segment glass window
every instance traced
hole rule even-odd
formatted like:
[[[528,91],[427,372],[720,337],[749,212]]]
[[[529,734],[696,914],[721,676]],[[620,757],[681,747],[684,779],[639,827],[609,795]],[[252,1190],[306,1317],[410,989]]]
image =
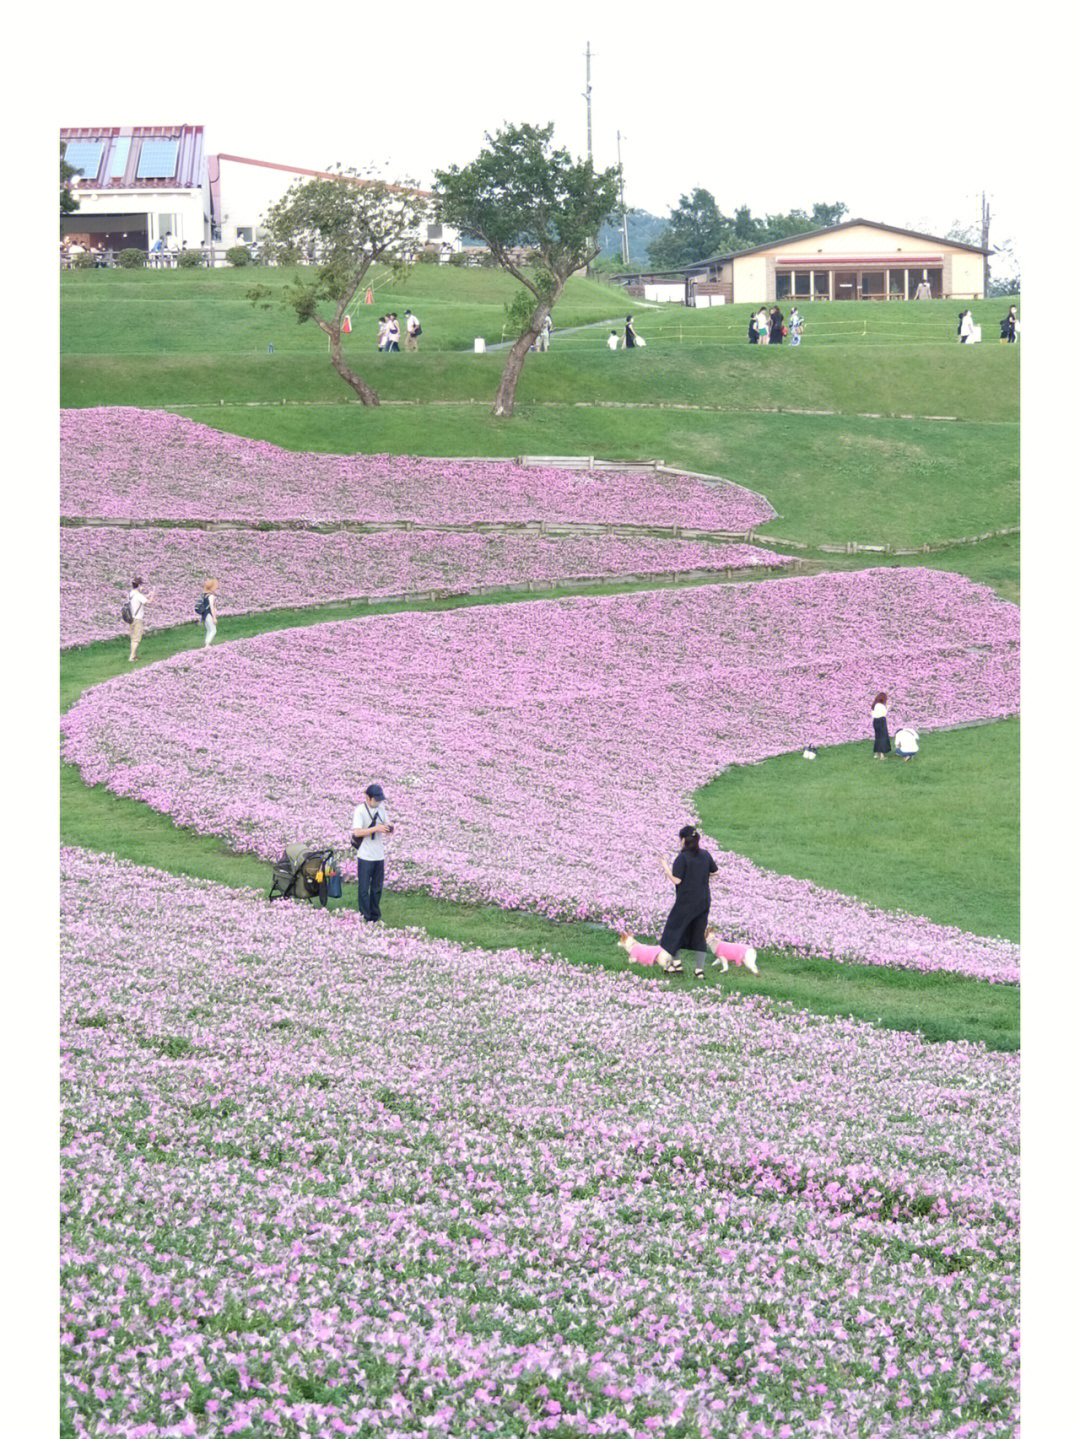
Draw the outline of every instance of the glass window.
[[[813,279],[813,291],[815,298],[828,298],[830,293],[829,274],[826,270],[822,272],[814,272]]]
[[[810,272],[794,272],[794,295],[800,297],[808,297],[811,293],[811,276]]]
[[[118,139],[113,150],[109,168],[109,179],[122,179],[126,171],[131,145],[131,136],[125,136]]]
[[[64,158],[66,163],[88,180],[95,180],[100,167],[104,145],[102,140],[74,140],[67,143]]]
[[[141,146],[136,175],[137,179],[172,178],[175,174],[179,144],[179,140],[143,139]]]
[[[834,278],[835,286],[835,300],[853,300],[857,298],[858,272],[837,271]]]
[[[863,298],[870,298],[883,297],[885,293],[885,276],[883,271],[871,271],[861,273],[861,293]]]
[[[905,291],[905,271],[902,269],[893,269],[889,271],[889,291],[890,297],[903,298]]]
[[[427,225],[427,237],[428,241],[438,241],[443,239],[443,228],[441,223],[432,223]]]
[[[781,299],[789,297],[792,293],[792,275],[790,271],[776,271],[776,278],[775,297]]]

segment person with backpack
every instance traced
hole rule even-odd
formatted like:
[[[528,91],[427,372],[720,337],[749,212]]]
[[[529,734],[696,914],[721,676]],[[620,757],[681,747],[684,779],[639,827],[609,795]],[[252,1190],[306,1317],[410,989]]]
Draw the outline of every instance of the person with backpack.
[[[208,578],[204,583],[204,592],[195,605],[196,613],[205,629],[204,648],[209,647],[216,635],[217,625],[216,595],[219,582],[214,578]]]
[[[130,642],[129,663],[134,663],[140,643],[144,633],[144,615],[146,605],[153,600],[153,591],[144,594],[142,587],[144,582],[143,577],[135,577],[132,582],[129,598],[122,608],[121,615],[129,627]]]
[[[422,328],[418,318],[406,309],[405,314],[405,351],[418,351],[418,338],[422,333]]]
[[[357,852],[358,909],[365,921],[374,922],[381,920],[380,905],[384,875],[384,852],[383,835],[392,832],[385,806],[385,793],[377,782],[368,785],[364,793],[364,801],[354,809],[352,835],[352,843]]]

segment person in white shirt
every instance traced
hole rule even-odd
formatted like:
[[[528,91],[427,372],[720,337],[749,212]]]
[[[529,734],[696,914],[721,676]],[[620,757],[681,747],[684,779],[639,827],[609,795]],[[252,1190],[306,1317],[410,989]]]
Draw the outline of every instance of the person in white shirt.
[[[392,831],[385,805],[384,791],[377,782],[366,787],[364,801],[354,810],[352,835],[357,851],[358,908],[365,921],[373,922],[381,920],[380,905],[384,875],[384,850],[383,835]]]
[[[620,338],[617,330],[612,329],[610,332],[606,342],[608,348],[612,351],[620,349]]]
[[[140,576],[133,580],[128,602],[132,616],[132,620],[129,627],[130,641],[129,663],[134,663],[138,648],[144,633],[144,614],[146,605],[152,601],[154,592],[143,593],[142,588],[144,581]]]
[[[210,646],[216,634],[217,625],[216,595],[219,584],[217,579],[212,578],[206,580],[204,584],[204,593],[207,603],[203,621],[205,633],[204,649]]]
[[[905,762],[915,754],[919,752],[918,735],[912,726],[905,724],[896,733],[894,737],[897,752]]]
[[[418,337],[421,332],[421,325],[416,316],[406,309],[405,316],[405,350],[410,351],[418,351]]]

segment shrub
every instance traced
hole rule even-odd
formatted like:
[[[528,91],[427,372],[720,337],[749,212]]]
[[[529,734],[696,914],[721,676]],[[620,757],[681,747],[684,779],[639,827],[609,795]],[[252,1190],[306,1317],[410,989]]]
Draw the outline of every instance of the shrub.
[[[452,266],[461,267],[467,265],[469,257],[465,251],[452,252],[449,258],[449,262]]]
[[[73,268],[82,270],[94,268],[95,262],[94,256],[88,252],[74,256],[72,263]]]
[[[177,257],[177,264],[179,268],[190,269],[200,266],[203,262],[203,255],[201,250],[187,250],[181,252]]]
[[[126,269],[132,269],[144,267],[146,262],[146,254],[141,249],[130,247],[121,251],[117,258],[117,264]]]
[[[240,244],[229,248],[226,252],[226,259],[229,264],[234,267],[241,267],[250,263],[251,258],[249,250]]]

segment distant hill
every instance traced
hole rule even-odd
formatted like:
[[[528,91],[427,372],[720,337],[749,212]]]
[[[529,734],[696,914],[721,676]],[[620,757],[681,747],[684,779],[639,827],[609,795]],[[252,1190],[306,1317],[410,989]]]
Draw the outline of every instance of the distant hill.
[[[632,209],[627,211],[627,227],[631,265],[647,266],[649,246],[656,241],[667,228],[669,220],[638,209]],[[599,240],[601,247],[601,258],[619,257],[621,253],[621,223],[606,223],[599,232]]]

